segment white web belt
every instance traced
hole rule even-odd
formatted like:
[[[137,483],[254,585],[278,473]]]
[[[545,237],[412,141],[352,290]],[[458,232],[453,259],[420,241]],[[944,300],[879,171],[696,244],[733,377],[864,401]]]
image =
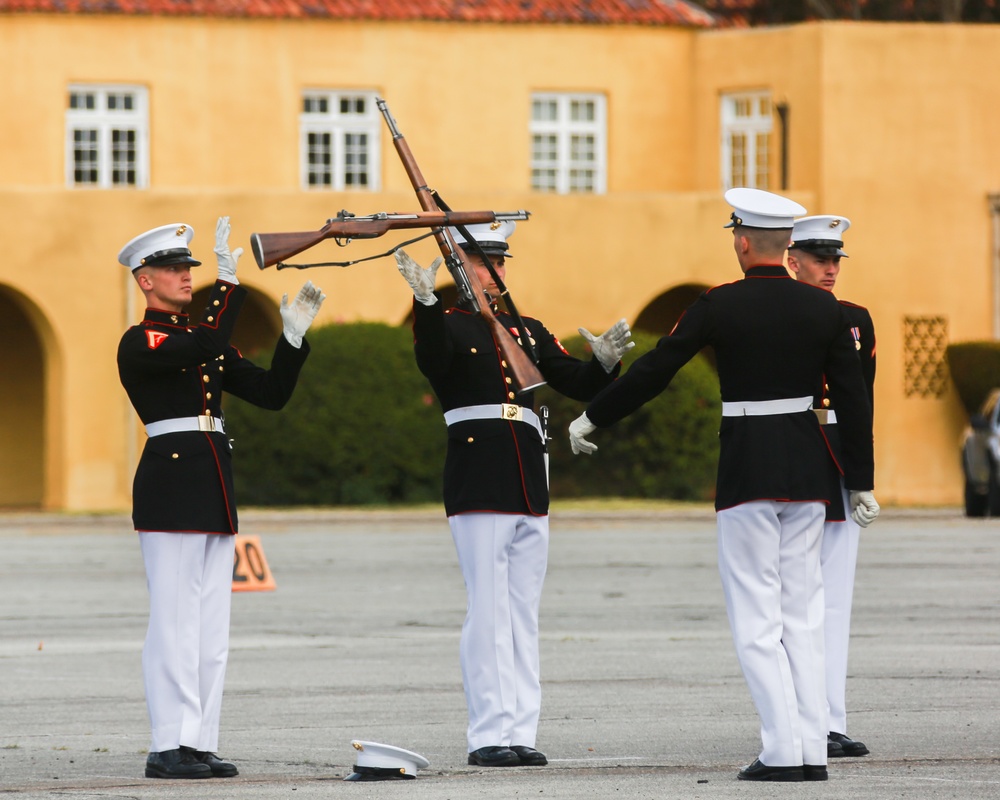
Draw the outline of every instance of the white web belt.
[[[147,424],[145,428],[148,437],[154,437],[170,433],[195,431],[206,432],[216,432],[225,433],[223,419],[203,415],[190,417],[168,419]]]
[[[542,428],[539,418],[532,410],[519,405],[518,404],[490,404],[462,407],[444,412],[445,423],[449,426],[463,421],[481,419],[498,419],[521,422],[534,426],[542,437]]]
[[[762,401],[728,402],[722,402],[722,416],[727,417],[752,416],[765,416],[798,413],[805,411],[812,410],[813,400],[812,396],[805,397]]]

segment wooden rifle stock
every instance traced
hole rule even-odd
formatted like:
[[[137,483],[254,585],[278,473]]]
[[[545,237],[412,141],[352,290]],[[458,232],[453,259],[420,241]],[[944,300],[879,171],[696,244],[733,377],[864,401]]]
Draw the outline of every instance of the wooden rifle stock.
[[[485,293],[475,271],[446,227],[435,231],[434,237],[438,244],[446,265],[453,276],[460,292],[466,292],[466,296],[490,330],[515,383],[518,394],[529,392],[545,384],[545,378],[508,329],[500,322],[485,299]],[[426,212],[440,212],[433,194],[427,185],[405,139],[400,132],[383,99],[379,98],[377,104],[392,134],[394,146],[417,196],[421,208]]]
[[[330,238],[347,240],[376,238],[382,236],[389,230],[488,223],[493,221],[528,219],[527,211],[505,212],[483,211],[435,211],[427,213],[394,214],[380,213],[361,217],[342,211],[338,217],[330,219],[319,231],[279,233],[251,233],[251,248],[257,265],[261,270],[279,263]]]

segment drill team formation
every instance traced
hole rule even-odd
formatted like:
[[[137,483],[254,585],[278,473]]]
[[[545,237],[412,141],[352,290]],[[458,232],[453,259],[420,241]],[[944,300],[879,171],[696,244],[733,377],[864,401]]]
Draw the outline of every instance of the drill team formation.
[[[375,238],[394,230],[427,228],[441,256],[422,266],[399,245],[389,251],[412,296],[413,353],[443,412],[446,453],[442,482],[444,509],[468,598],[458,652],[468,717],[465,747],[468,766],[541,768],[549,763],[539,722],[543,696],[539,649],[539,611],[549,554],[548,415],[533,393],[544,384],[581,405],[566,434],[573,454],[601,461],[600,443],[616,434],[615,425],[664,392],[680,369],[706,346],[714,352],[722,401],[715,500],[718,568],[735,651],[760,721],[760,748],[734,776],[741,781],[828,781],[828,759],[866,756],[870,749],[848,734],[847,666],[852,597],[861,530],[876,520],[873,447],[874,324],[866,308],[834,295],[849,218],[812,214],[791,199],[754,188],[725,191],[735,261],[734,281],[705,290],[654,347],[623,368],[622,357],[635,346],[626,319],[611,320],[601,335],[579,328],[591,351],[590,359],[573,357],[537,316],[519,313],[506,284],[516,226],[529,220],[529,211],[457,211],[429,187],[384,100],[377,102],[420,208],[414,212],[355,216],[344,211],[316,233],[253,233],[250,248],[259,268],[286,268],[288,259],[327,239]],[[141,664],[151,736],[144,775],[156,779],[233,778],[244,768],[219,755],[223,692],[228,658],[234,537],[238,530],[234,456],[222,411],[223,392],[277,412],[291,399],[311,349],[306,336],[327,295],[310,281],[277,308],[283,326],[267,369],[246,358],[230,341],[247,292],[236,275],[243,248],[230,249],[230,218],[220,216],[214,237],[218,275],[199,320],[185,314],[193,294],[192,226],[182,222],[159,225],[132,238],[117,255],[146,299],[145,314],[122,336],[117,356],[120,380],[148,436],[134,475],[132,516],[146,572],[150,615]],[[414,779],[425,757],[393,745],[354,741],[357,760],[349,780]],[[455,284],[456,303],[446,308],[436,280],[442,264]]]

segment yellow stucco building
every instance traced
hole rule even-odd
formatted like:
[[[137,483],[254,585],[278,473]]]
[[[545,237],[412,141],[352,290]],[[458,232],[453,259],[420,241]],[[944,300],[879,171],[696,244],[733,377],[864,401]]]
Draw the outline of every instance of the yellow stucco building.
[[[1000,188],[1000,82],[991,68],[1000,40],[996,26],[829,22],[750,30],[715,30],[706,25],[554,24],[33,13],[0,4],[0,205],[5,253],[0,265],[0,506],[90,511],[128,508],[131,478],[143,435],[116,375],[115,350],[122,331],[141,317],[142,298],[115,254],[129,238],[156,225],[183,221],[195,226],[196,287],[214,279],[213,234],[217,215],[231,215],[234,246],[246,246],[239,279],[253,291],[238,333],[242,347],[268,346],[280,329],[275,301],[310,277],[329,295],[319,320],[404,320],[411,298],[391,259],[341,270],[258,270],[249,253],[250,232],[314,230],[343,208],[356,213],[416,210],[416,203],[373,100],[384,96],[428,179],[455,209],[531,210],[532,219],[518,226],[507,280],[523,312],[540,314],[557,335],[569,336],[581,325],[600,331],[621,317],[664,333],[701,288],[741,277],[731,247],[723,190],[731,185],[754,185],[790,195],[813,213],[842,213],[853,220],[837,295],[870,307],[879,337],[875,427],[877,495],[882,503],[959,503],[962,489],[956,441],[966,420],[941,362],[947,342],[998,336],[997,219],[988,197]],[[338,248],[329,241],[309,252],[310,261],[360,256],[399,243],[401,236]],[[429,262],[434,245],[419,244],[410,252]]]

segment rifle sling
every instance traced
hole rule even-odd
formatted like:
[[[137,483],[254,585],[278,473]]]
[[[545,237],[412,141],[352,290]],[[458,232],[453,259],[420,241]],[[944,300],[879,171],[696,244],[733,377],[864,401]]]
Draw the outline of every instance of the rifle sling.
[[[441,228],[435,228],[422,235],[405,241],[382,253],[350,261],[338,262],[322,262],[303,264],[290,264],[279,261],[276,265],[277,270],[290,268],[299,269],[305,269],[315,267],[348,267],[360,263],[386,257],[393,254],[398,250],[408,245],[429,237],[434,235]],[[340,239],[334,239],[339,246],[347,246],[342,244]]]

